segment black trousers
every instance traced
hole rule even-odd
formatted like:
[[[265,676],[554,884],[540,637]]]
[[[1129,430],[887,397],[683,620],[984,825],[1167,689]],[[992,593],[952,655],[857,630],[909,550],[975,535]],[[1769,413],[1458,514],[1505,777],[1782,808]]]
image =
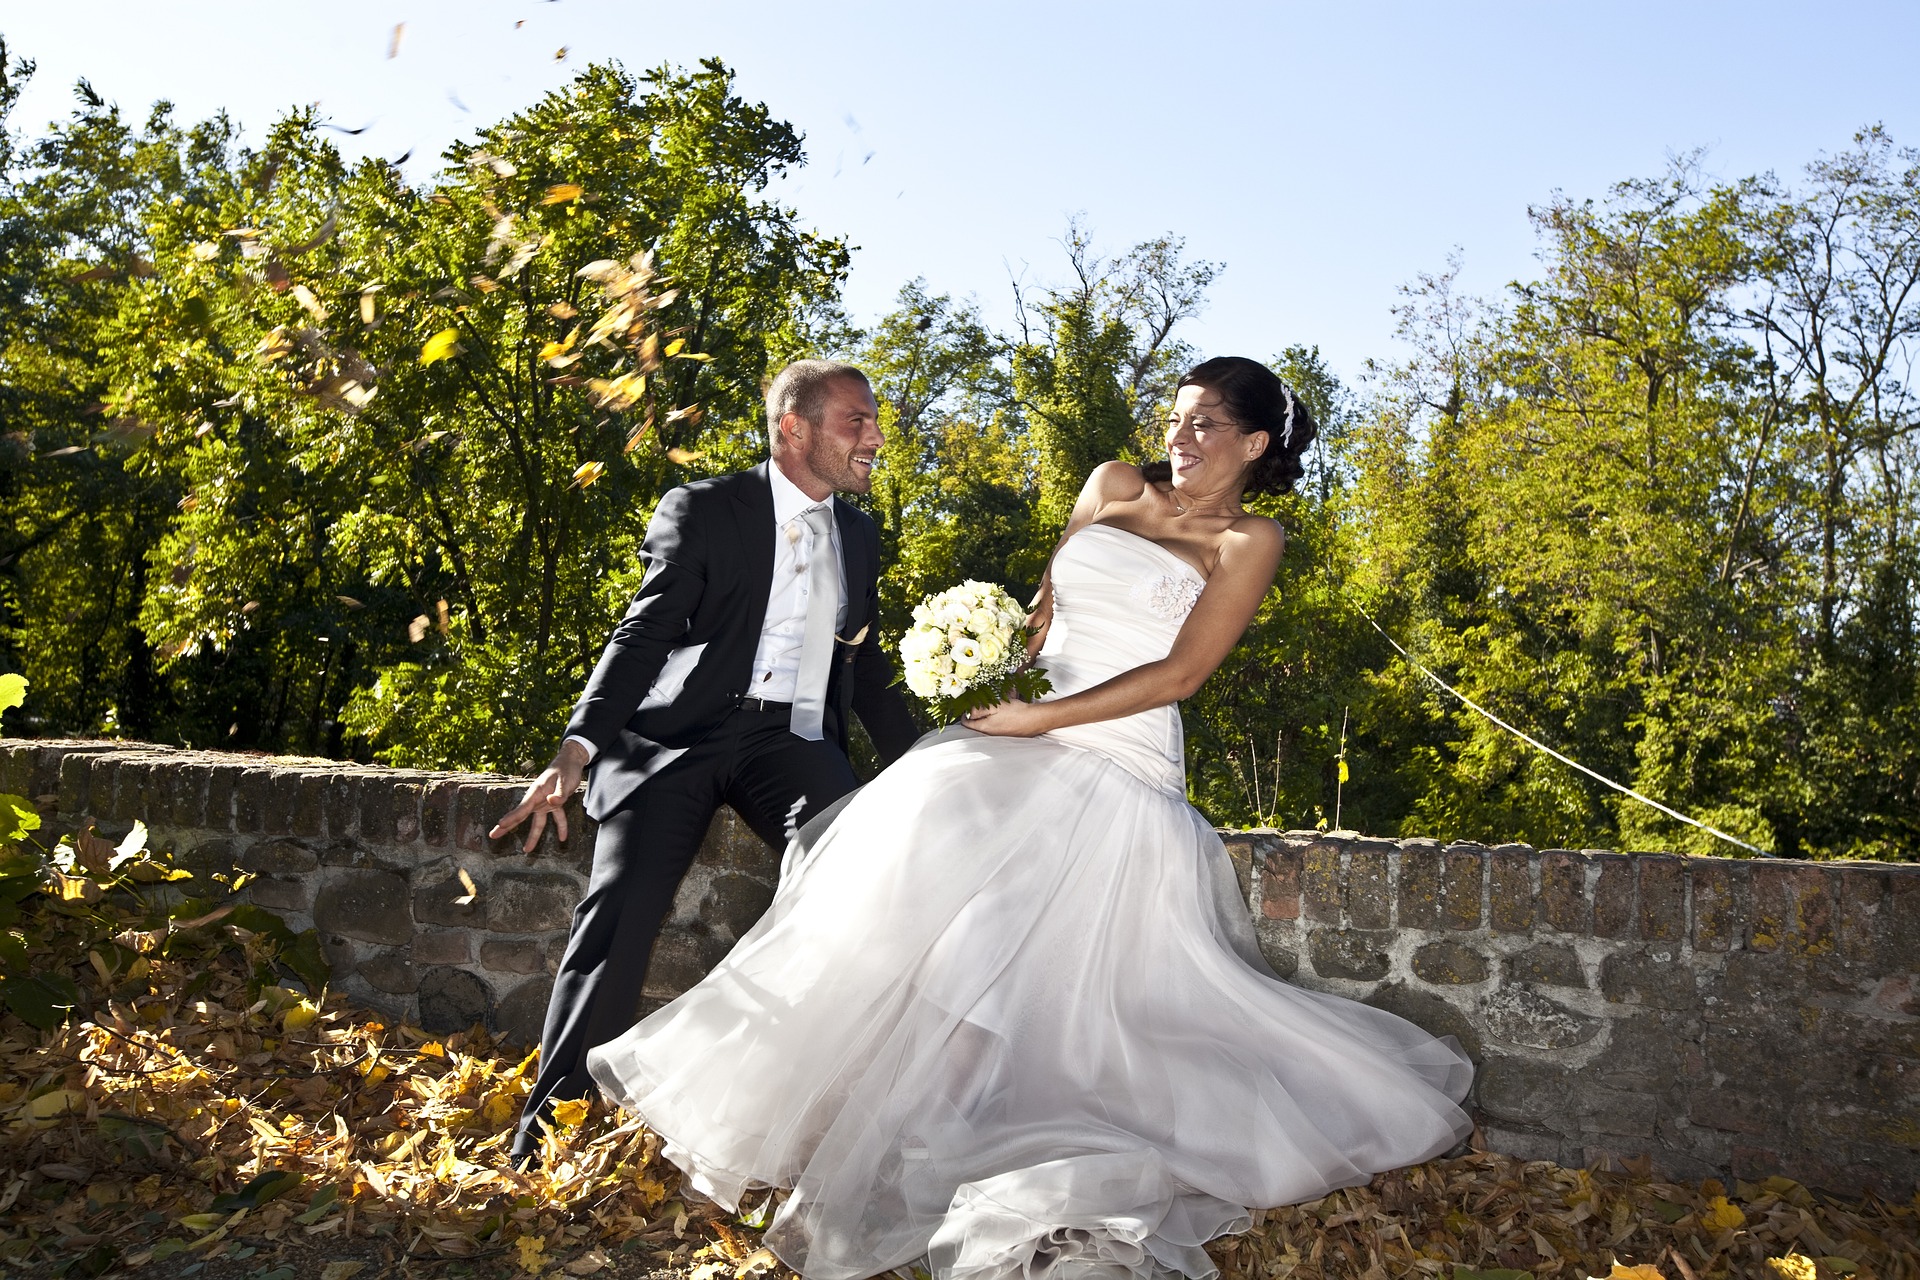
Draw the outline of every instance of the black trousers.
[[[594,1089],[586,1064],[587,1051],[619,1036],[632,1026],[655,937],[721,803],[730,804],[760,837],[783,848],[790,830],[853,790],[857,783],[846,756],[834,742],[802,740],[789,731],[789,712],[737,710],[707,738],[645,784],[628,804],[600,824],[588,890],[573,916],[568,944],[557,974],[543,1030],[539,1070],[514,1141],[515,1156],[533,1152],[553,1102],[585,1096]]]

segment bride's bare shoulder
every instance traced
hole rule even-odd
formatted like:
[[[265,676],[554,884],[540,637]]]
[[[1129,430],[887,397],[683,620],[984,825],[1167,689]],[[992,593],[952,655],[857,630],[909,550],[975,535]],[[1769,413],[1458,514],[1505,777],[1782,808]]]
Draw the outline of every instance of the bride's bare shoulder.
[[[1251,560],[1264,559],[1276,564],[1284,551],[1286,543],[1285,528],[1277,521],[1267,517],[1248,514],[1235,520],[1223,534],[1222,554],[1233,554],[1235,559]]]
[[[1138,466],[1117,460],[1103,463],[1094,469],[1087,480],[1086,489],[1094,491],[1104,503],[1133,501],[1144,495],[1149,485]]]

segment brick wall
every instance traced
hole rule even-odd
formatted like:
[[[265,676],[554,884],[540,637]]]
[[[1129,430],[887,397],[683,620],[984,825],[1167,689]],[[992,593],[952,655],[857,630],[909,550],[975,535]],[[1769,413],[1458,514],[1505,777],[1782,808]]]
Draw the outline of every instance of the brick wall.
[[[1646,1155],[1675,1177],[1790,1175],[1826,1189],[1913,1194],[1920,1160],[1920,867],[1773,862],[1258,832],[1224,833],[1267,959],[1291,981],[1387,1007],[1438,1033],[1457,1035],[1479,1065],[1472,1106],[1493,1149],[1574,1165]],[[430,773],[112,743],[0,739],[0,790],[34,797],[56,828],[90,815],[112,834],[141,818],[192,867],[254,872],[248,893],[298,928],[318,928],[340,987],[354,999],[438,1031],[483,1018],[522,1043],[535,1040],[571,910],[585,887],[593,829],[575,803],[566,846],[548,836],[530,857],[484,833],[519,798],[525,782],[484,775]],[[772,898],[779,858],[724,810],[678,896],[647,978],[647,1006],[683,991],[723,955]],[[466,904],[461,869],[479,890]]]

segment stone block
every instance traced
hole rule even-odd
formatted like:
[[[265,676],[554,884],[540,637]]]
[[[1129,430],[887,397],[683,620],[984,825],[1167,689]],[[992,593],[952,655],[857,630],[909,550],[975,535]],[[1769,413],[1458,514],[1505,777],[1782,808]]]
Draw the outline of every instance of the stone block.
[[[492,848],[488,833],[501,817],[514,807],[525,790],[524,785],[462,782],[456,808],[456,844],[459,849],[475,852],[485,852]],[[509,842],[499,842],[505,848]]]
[[[311,839],[322,839],[327,833],[330,816],[327,802],[331,794],[329,774],[318,769],[302,769],[294,778],[295,795],[292,813],[292,830],[295,835]]]
[[[1375,930],[1390,928],[1393,902],[1391,868],[1398,847],[1387,841],[1360,840],[1349,850],[1345,881],[1345,904],[1348,922],[1353,928]]]
[[[306,776],[305,771],[293,768],[277,767],[269,770],[267,810],[263,829],[269,834],[280,835],[294,834],[295,818],[299,808],[300,791]]]
[[[61,813],[76,819],[91,812],[91,759],[88,755],[69,754],[60,761],[59,806]]]
[[[1398,889],[1398,921],[1401,928],[1430,929],[1439,927],[1446,856],[1436,845],[1408,843],[1403,848]]]
[[[777,880],[782,852],[764,842],[730,806],[722,806],[715,814],[701,848],[699,857],[703,861],[767,879]],[[578,793],[569,804],[569,822],[574,822],[573,805],[582,802],[584,793]],[[582,827],[589,826],[582,811],[580,822]]]
[[[112,820],[115,816],[115,799],[117,762],[112,755],[103,754],[85,758],[89,776],[87,789],[89,800],[87,815],[102,820]]]
[[[490,987],[478,976],[466,970],[444,966],[426,968],[418,983],[419,1026],[423,1031],[443,1033],[464,1030],[478,1023],[484,1023],[494,1004]]]
[[[1669,1010],[1690,1010],[1699,1006],[1699,998],[1693,969],[1688,964],[1670,961],[1663,962],[1643,953],[1628,951],[1609,955],[1602,961],[1599,978],[1600,991],[1609,1002],[1637,1004]]]
[[[206,829],[210,826],[223,831],[226,827],[226,816],[223,812],[216,821],[210,821],[207,812],[208,794],[215,770],[213,766],[203,761],[193,760],[178,765],[174,807],[174,821],[177,825],[194,829]]]
[[[421,971],[406,950],[390,950],[381,952],[362,961],[357,971],[360,977],[377,990],[393,994],[412,994],[420,988]]]
[[[1386,932],[1337,929],[1318,929],[1309,934],[1308,949],[1313,969],[1319,976],[1363,981],[1373,981],[1386,977],[1391,968],[1390,948],[1394,935]]]
[[[1565,850],[1546,850],[1540,856],[1539,918],[1556,931],[1586,936],[1591,927],[1586,889],[1587,859],[1579,853]]]
[[[743,874],[727,873],[713,877],[700,904],[699,915],[719,936],[729,942],[735,942],[757,922],[772,903],[775,887]]]
[[[1416,950],[1412,959],[1412,970],[1422,980],[1439,985],[1455,985],[1479,983],[1488,978],[1489,968],[1487,958],[1477,950],[1456,942],[1443,940],[1425,943]]]
[[[237,864],[233,841],[223,838],[196,842],[181,851],[178,858],[179,865],[197,876],[204,877],[231,872]]]
[[[1638,935],[1649,941],[1680,941],[1686,935],[1686,892],[1685,861],[1679,857],[1663,854],[1640,854],[1633,857],[1638,873]]]
[[[454,829],[454,811],[458,790],[458,782],[448,778],[436,778],[424,786],[420,816],[420,837],[423,843],[434,848],[444,847],[451,842]]]
[[[320,866],[320,857],[309,846],[293,839],[277,838],[254,843],[242,854],[239,861],[242,869],[260,875],[299,875],[315,871]]]
[[[0,793],[29,797],[35,794],[33,748],[26,744],[0,744]]]
[[[1342,840],[1325,839],[1308,846],[1302,856],[1301,888],[1304,919],[1311,921],[1337,925],[1341,923],[1341,883],[1346,842]]]
[[[1502,845],[1490,851],[1489,882],[1490,925],[1496,932],[1523,933],[1531,930],[1534,918],[1533,849],[1524,845]]]
[[[1574,1091],[1583,1129],[1603,1137],[1621,1137],[1651,1139],[1655,1136],[1660,1107],[1659,1099],[1646,1093],[1595,1088],[1585,1088]]]
[[[421,826],[421,806],[424,788],[419,782],[396,780],[392,786],[393,843],[404,845],[413,844],[419,839]]]
[[[1252,899],[1251,882],[1253,859],[1253,843],[1251,838],[1243,834],[1223,836],[1222,842],[1234,871],[1242,901],[1251,903]]]
[[[234,796],[236,783],[242,771],[240,767],[226,762],[218,762],[210,767],[204,799],[204,818],[207,828],[216,831],[235,831]]]
[[[1730,1081],[1726,1087],[1694,1089],[1687,1095],[1687,1116],[1690,1123],[1712,1129],[1748,1135],[1761,1135],[1772,1131],[1778,1123],[1779,1107],[1772,1097],[1747,1089],[1735,1088]]]
[[[348,975],[355,971],[364,949],[351,939],[322,931],[319,935],[323,956],[333,975]]]
[[[351,869],[335,872],[317,892],[313,912],[315,925],[321,932],[395,947],[410,942],[414,931],[407,881],[393,872],[368,869]]]
[[[242,834],[257,834],[265,831],[270,800],[271,770],[256,766],[243,769],[235,780],[234,795],[234,832]]]
[[[529,940],[490,940],[482,941],[480,948],[480,962],[482,967],[490,971],[517,974],[539,973],[545,970],[545,947],[541,942]]]
[[[1599,1033],[1603,1025],[1599,1020],[1562,1005],[1525,986],[1508,986],[1485,996],[1480,1003],[1481,1017],[1487,1031],[1497,1039],[1521,1048],[1540,1050],[1563,1050],[1592,1041]]]
[[[1489,1151],[1527,1161],[1548,1161],[1568,1167],[1578,1167],[1584,1160],[1578,1146],[1562,1136],[1549,1130],[1484,1123],[1479,1128],[1479,1135]]]
[[[284,912],[307,912],[311,903],[310,888],[307,881],[299,878],[284,878],[273,876],[261,876],[249,882],[247,890],[252,903],[269,910]]]
[[[1261,954],[1277,975],[1284,979],[1292,979],[1298,971],[1299,961],[1298,953],[1300,933],[1295,923],[1255,919],[1255,933]]]
[[[1747,870],[1746,862],[1723,858],[1696,857],[1687,860],[1685,867],[1690,883],[1692,914],[1692,944],[1697,951],[1725,952],[1743,940],[1742,919]]]
[[[1593,891],[1592,935],[1603,938],[1624,938],[1633,936],[1636,931],[1634,870],[1632,860],[1623,854],[1603,853],[1590,856],[1590,862],[1598,869]]]
[[[1839,868],[1837,877],[1839,893],[1837,930],[1840,954],[1848,961],[1869,965],[1876,964],[1889,953],[1886,902],[1889,896],[1889,876],[1876,866],[1858,865]]]
[[[1491,1118],[1513,1124],[1553,1127],[1572,1131],[1571,1094],[1567,1072],[1561,1066],[1503,1054],[1490,1055],[1475,1074],[1474,1097],[1480,1108]]]
[[[1808,956],[1824,956],[1834,951],[1836,944],[1837,888],[1836,871],[1821,865],[1803,865],[1794,868],[1790,883],[1793,902],[1793,948],[1800,954]]]
[[[584,892],[584,886],[572,876],[563,873],[526,871],[501,871],[494,875],[481,897],[485,910],[486,927],[496,933],[537,933],[564,930],[570,926],[573,912]]]
[[[1475,1020],[1449,1000],[1447,995],[1429,990],[1415,990],[1407,983],[1396,981],[1382,984],[1366,997],[1363,1003],[1392,1012],[1437,1037],[1454,1036],[1468,1055],[1477,1063],[1485,1057],[1481,1029]]]
[[[391,777],[385,774],[365,773],[358,780],[357,833],[362,842],[369,845],[387,846],[395,843],[395,795]]]
[[[429,929],[416,932],[411,947],[412,958],[417,965],[425,966],[442,965],[466,965],[472,962],[472,937],[467,931],[459,929]]]
[[[528,1051],[539,1044],[553,985],[551,977],[542,976],[529,979],[514,987],[495,1007],[493,1018],[494,1029],[507,1042]]]
[[[1298,920],[1302,914],[1301,859],[1298,849],[1282,846],[1269,853],[1262,863],[1260,909],[1262,917],[1269,920]]]
[[[678,930],[663,930],[656,940],[644,982],[643,996],[670,1000],[682,994],[700,981],[720,957],[711,957],[703,944],[705,940]]]
[[[1485,884],[1486,850],[1477,844],[1462,842],[1447,847],[1445,851],[1441,903],[1441,923],[1443,927],[1456,930],[1471,930],[1480,927],[1482,920],[1482,903]]]
[[[1754,951],[1772,951],[1784,946],[1791,932],[1794,866],[1786,861],[1770,860],[1755,860],[1749,864],[1750,909],[1748,913],[1746,947]]]
[[[416,887],[413,892],[413,918],[422,923],[458,927],[475,927],[486,918],[481,900],[462,903],[459,899],[470,896],[457,875],[450,874],[443,879]]]
[[[1541,943],[1509,956],[1505,961],[1506,981],[1584,989],[1588,984],[1583,964],[1575,950],[1563,944]]]

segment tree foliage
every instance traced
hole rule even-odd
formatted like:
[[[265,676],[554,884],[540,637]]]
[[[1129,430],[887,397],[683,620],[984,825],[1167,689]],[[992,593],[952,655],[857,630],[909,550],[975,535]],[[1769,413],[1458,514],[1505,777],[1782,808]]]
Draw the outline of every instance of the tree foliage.
[[[308,113],[292,112],[250,148],[225,118],[183,127],[163,102],[137,125],[83,83],[74,114],[37,138],[0,130],[0,665],[32,675],[25,721],[36,732],[104,732],[443,767],[519,767],[542,757],[637,576],[637,540],[661,491],[763,457],[762,380],[793,355],[837,353],[870,370],[888,440],[868,505],[883,532],[882,633],[896,641],[916,600],[968,577],[1032,591],[1086,473],[1103,459],[1155,457],[1161,421],[1218,264],[1190,259],[1174,233],[1110,255],[1074,220],[1054,280],[1017,284],[1006,320],[914,280],[871,330],[853,331],[837,309],[850,251],[767,196],[773,177],[805,161],[800,137],[712,63],[635,75],[604,65],[449,150],[426,186],[379,161],[346,164]],[[1403,355],[1346,386],[1305,340],[1271,357],[1322,425],[1299,492],[1261,505],[1289,530],[1286,565],[1244,643],[1186,710],[1194,798],[1221,821],[1704,851],[1725,846],[1550,760],[1441,692],[1387,638],[1468,696],[1601,772],[1764,849],[1788,855],[1912,857],[1920,808],[1920,652],[1916,648],[1916,413],[1908,380],[1920,318],[1920,156],[1871,128],[1794,179],[1710,180],[1693,156],[1589,200],[1557,195],[1534,210],[1541,269],[1494,300],[1461,295],[1457,262],[1410,285],[1399,310]],[[32,65],[1,56],[0,114],[11,110]]]

